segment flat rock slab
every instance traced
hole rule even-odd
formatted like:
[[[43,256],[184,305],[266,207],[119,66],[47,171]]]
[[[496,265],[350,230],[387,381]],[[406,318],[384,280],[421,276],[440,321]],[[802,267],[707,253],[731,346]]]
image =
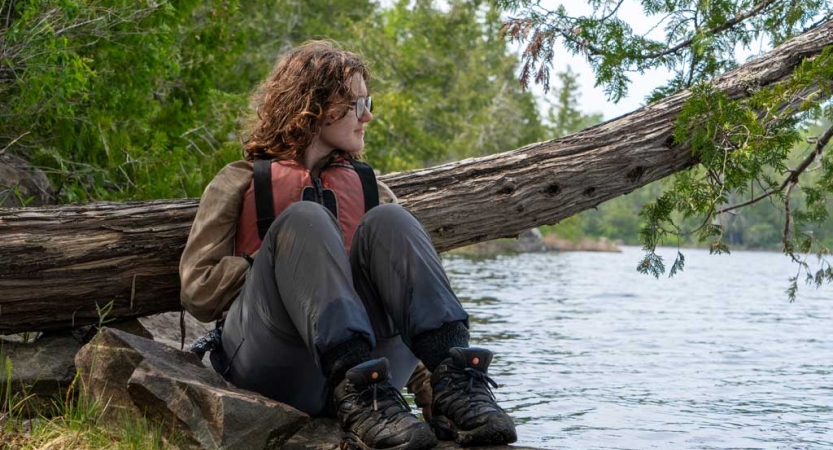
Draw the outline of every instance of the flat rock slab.
[[[180,323],[180,312],[167,312],[138,318],[139,322],[152,334],[154,340],[158,341],[177,349],[181,348],[182,337]],[[197,339],[203,336],[209,331],[214,329],[214,323],[201,323],[188,313],[184,312],[182,317],[185,327],[184,343],[186,348]]]
[[[138,318],[139,322],[144,326],[153,337],[155,341],[165,344],[173,348],[180,349],[182,346],[183,336],[181,335],[180,318],[180,312],[169,312]],[[184,344],[185,348],[214,328],[214,323],[208,324],[199,322],[192,316],[186,312],[182,317],[185,327]],[[206,367],[211,367],[207,352],[202,362]]]
[[[0,346],[0,364],[4,364],[6,356],[12,365],[11,392],[20,399],[27,398],[27,409],[32,413],[50,417],[55,411],[52,401],[56,396],[63,398],[75,375],[74,357],[82,344],[72,335],[45,335],[30,342],[4,340]],[[6,377],[0,378],[0,389],[6,390]]]
[[[339,448],[340,436],[341,432],[335,419],[314,419],[307,426],[302,429],[283,446],[283,449],[290,450],[335,450]],[[477,447],[464,447],[467,449],[518,450],[540,450],[530,447],[525,447],[510,445],[501,445],[499,446]],[[458,446],[452,442],[441,442],[435,449],[459,449],[464,448]]]
[[[105,328],[78,354],[90,363],[76,360],[79,366],[92,368],[90,385],[99,389],[94,395],[119,395],[119,401],[110,400],[111,404],[123,402],[127,399],[133,404],[134,412],[140,411],[167,424],[175,423],[178,429],[192,442],[206,449],[251,450],[278,449],[310,420],[308,416],[289,406],[232,386],[213,370],[204,367],[194,354],[180,351],[159,343],[118,330]]]

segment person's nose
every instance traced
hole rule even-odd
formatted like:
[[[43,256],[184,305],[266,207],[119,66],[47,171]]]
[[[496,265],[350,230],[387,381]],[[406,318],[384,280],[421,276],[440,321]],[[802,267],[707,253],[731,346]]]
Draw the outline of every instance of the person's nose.
[[[371,112],[367,109],[365,109],[364,113],[360,119],[361,122],[365,123],[370,122],[373,118],[373,116]]]

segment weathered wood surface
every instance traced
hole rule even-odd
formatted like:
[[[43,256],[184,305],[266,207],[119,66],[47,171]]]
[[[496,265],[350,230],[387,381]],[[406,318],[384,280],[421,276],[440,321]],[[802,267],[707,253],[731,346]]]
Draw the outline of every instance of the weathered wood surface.
[[[397,173],[381,177],[428,229],[439,251],[501,237],[514,236],[529,228],[558,221],[696,164],[687,145],[672,146],[673,121],[689,94],[682,92],[636,111],[574,135],[483,158],[470,159],[421,170]],[[110,317],[132,317],[179,309],[178,261],[197,207],[197,199],[123,203],[97,203],[88,205],[0,210],[0,333],[63,328],[98,321],[97,307],[114,302]],[[718,89],[734,99],[747,98],[751,89],[785,81],[804,58],[814,58],[833,43],[833,20],[712,81]]]

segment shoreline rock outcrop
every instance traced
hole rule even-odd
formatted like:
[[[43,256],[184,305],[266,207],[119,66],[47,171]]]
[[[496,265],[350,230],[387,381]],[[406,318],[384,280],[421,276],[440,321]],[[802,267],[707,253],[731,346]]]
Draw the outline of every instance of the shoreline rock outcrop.
[[[78,369],[79,375],[71,395],[86,395],[87,400],[97,399],[104,408],[103,422],[116,427],[124,417],[150,416],[168,429],[175,428],[181,448],[245,450],[299,449],[316,450],[337,450],[339,446],[341,433],[334,419],[319,418],[313,419],[289,406],[233,386],[192,353],[179,350],[179,313],[167,313],[147,320],[114,323],[98,331],[81,329],[66,335],[43,335],[31,342],[4,342],[5,350],[13,362],[16,387],[27,386],[29,394],[35,393],[31,400],[49,407],[55,395],[65,397]],[[211,327],[187,317],[186,344]],[[453,442],[441,442],[437,449],[458,448]],[[489,449],[530,449],[516,446],[497,446]],[[148,339],[152,333],[157,340]]]
[[[0,361],[5,365],[7,357],[11,365],[10,391],[20,399],[28,396],[31,400],[28,405],[32,414],[48,416],[54,410],[51,400],[57,396],[64,397],[75,376],[74,357],[82,345],[78,338],[70,334],[50,335],[38,336],[37,332],[25,340],[11,340],[4,337],[0,354]],[[5,393],[6,376],[0,378],[0,386]]]
[[[87,395],[98,397],[112,410],[107,414],[145,414],[164,424],[174,424],[178,431],[192,443],[204,449],[251,450],[278,449],[310,420],[309,416],[289,406],[231,385],[212,369],[206,368],[194,354],[177,350],[163,344],[114,329],[104,328],[76,355],[76,365],[81,372]]]
[[[585,251],[594,252],[620,252],[621,241],[610,240],[606,238],[592,239],[584,238],[577,242],[564,239],[552,234],[544,235],[536,227],[519,235],[517,239],[501,239],[483,242],[455,249],[447,252],[451,254],[480,257],[490,257],[503,254],[538,253],[549,252]]]

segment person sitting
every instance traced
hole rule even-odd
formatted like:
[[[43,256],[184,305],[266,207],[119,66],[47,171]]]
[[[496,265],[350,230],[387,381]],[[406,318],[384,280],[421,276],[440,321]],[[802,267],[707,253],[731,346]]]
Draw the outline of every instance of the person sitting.
[[[255,93],[257,119],[244,146],[245,159],[225,166],[205,189],[180,264],[182,306],[202,322],[221,321],[218,347],[211,354],[212,364],[230,383],[292,406],[311,415],[336,415],[344,433],[342,448],[385,449],[423,449],[435,446],[438,438],[466,445],[501,444],[516,441],[516,429],[510,417],[497,404],[490,388],[497,386],[487,372],[493,356],[489,350],[469,347],[468,317],[451,287],[427,232],[414,215],[397,204],[396,197],[361,160],[367,123],[373,119],[373,103],[367,87],[371,74],[365,61],[328,41],[312,41],[287,51]],[[413,415],[400,392],[407,382],[423,411],[427,424]]]

